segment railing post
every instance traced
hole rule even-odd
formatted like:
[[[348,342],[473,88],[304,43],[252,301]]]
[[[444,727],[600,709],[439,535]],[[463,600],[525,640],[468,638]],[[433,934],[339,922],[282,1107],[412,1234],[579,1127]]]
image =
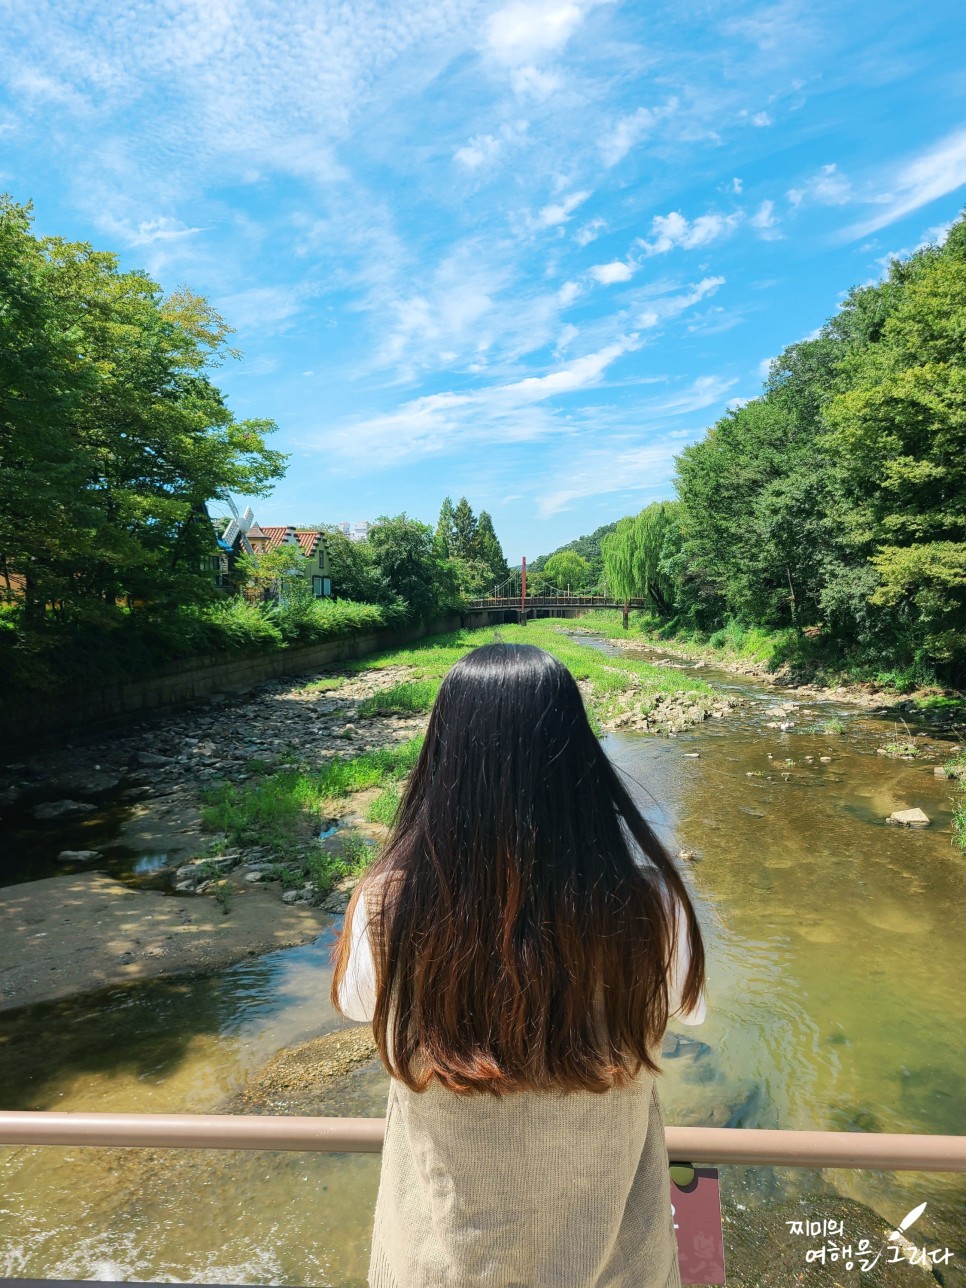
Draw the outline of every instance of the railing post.
[[[629,627],[629,615],[630,605],[629,600],[624,602],[623,611],[623,629],[626,631]]]

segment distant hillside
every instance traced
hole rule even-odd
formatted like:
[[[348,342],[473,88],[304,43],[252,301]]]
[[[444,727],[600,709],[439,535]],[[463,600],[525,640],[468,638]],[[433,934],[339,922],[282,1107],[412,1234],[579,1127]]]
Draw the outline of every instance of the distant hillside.
[[[590,561],[592,572],[592,580],[596,582],[603,577],[603,563],[601,555],[601,542],[616,526],[616,520],[597,529],[593,533],[579,537],[544,555],[538,557],[527,565],[533,572],[538,572],[552,555],[561,551],[574,551]]]

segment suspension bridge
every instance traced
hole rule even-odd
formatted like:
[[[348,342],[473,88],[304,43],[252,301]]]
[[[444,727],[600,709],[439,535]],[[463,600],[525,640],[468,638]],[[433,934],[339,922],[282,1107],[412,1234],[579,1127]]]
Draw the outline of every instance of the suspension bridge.
[[[526,560],[524,557],[520,570],[499,586],[495,586],[490,594],[469,600],[467,607],[473,611],[503,612],[509,618],[511,614],[523,625],[531,618],[551,616],[569,616],[592,609],[608,609],[622,611],[624,629],[627,629],[630,610],[647,608],[648,602],[645,598],[620,599],[608,593],[605,585],[593,593],[573,593],[570,587],[563,588],[551,585],[539,577],[528,582]]]

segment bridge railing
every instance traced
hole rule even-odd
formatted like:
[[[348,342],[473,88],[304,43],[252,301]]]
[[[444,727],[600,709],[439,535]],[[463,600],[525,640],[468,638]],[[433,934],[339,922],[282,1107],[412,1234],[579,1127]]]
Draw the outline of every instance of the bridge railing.
[[[384,1141],[385,1118],[368,1118],[47,1112],[43,1111],[0,1111],[0,1145],[132,1147],[327,1152],[380,1152]],[[966,1172],[966,1137],[956,1136],[667,1126],[666,1143],[669,1157],[694,1162],[802,1167],[951,1172]]]
[[[620,601],[608,596],[599,596],[554,594],[552,595],[528,595],[525,602],[527,608],[550,607],[572,608],[581,607],[591,608],[595,607],[622,610],[626,608],[636,609],[647,607],[647,600],[634,598],[628,601]],[[478,597],[467,602],[467,607],[471,609],[520,609],[523,602],[518,593],[516,596],[500,596]]]

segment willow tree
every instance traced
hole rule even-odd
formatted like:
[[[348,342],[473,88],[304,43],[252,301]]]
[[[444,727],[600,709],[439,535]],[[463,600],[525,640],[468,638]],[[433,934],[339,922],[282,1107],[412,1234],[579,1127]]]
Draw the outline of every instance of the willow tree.
[[[650,598],[657,612],[666,616],[673,608],[674,586],[662,567],[662,557],[667,536],[677,528],[679,502],[654,502],[635,516],[622,519],[611,533],[604,537],[601,548],[608,591],[618,599],[626,602],[634,598]]]

